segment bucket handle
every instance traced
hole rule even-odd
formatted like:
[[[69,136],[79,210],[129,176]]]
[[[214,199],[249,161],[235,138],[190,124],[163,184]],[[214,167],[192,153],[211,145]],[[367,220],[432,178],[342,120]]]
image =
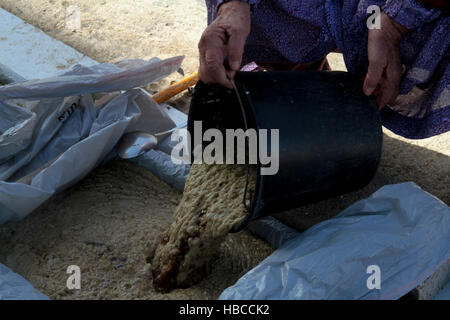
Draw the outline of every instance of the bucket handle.
[[[246,182],[244,192],[243,200],[243,204],[247,214],[251,212],[251,206],[253,202],[253,196],[252,192],[249,192],[248,189],[250,174],[250,166],[247,166],[247,171]],[[230,81],[233,87],[237,97],[241,110],[244,122],[244,126],[246,133],[248,129],[248,125],[246,117],[245,111],[241,97],[238,89],[233,79],[232,79],[227,75],[228,80]],[[247,193],[250,193],[250,204],[248,207],[247,204]],[[246,141],[248,141],[248,137],[246,135]]]

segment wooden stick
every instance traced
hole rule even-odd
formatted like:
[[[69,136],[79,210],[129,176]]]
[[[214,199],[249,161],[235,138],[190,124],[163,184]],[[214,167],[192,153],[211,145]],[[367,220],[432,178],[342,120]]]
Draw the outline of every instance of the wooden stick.
[[[152,96],[153,99],[159,104],[164,102],[168,100],[174,96],[182,92],[190,87],[195,85],[198,81],[198,71],[190,76],[184,79],[183,80],[172,85],[168,88]]]

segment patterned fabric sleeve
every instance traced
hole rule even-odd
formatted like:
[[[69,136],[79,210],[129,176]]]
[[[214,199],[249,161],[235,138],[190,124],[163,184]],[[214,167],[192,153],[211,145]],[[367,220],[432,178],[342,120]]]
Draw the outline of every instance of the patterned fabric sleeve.
[[[220,6],[224,3],[226,3],[234,0],[206,0],[206,2],[208,10],[208,25],[212,23],[215,19]],[[250,4],[252,8],[261,2],[261,0],[239,0],[237,1],[245,2]]]
[[[425,24],[430,22],[436,19],[441,15],[441,11],[437,9],[429,8],[425,8],[415,0],[387,0],[383,6],[382,5],[382,10],[396,21],[405,27],[410,30],[420,28]]]

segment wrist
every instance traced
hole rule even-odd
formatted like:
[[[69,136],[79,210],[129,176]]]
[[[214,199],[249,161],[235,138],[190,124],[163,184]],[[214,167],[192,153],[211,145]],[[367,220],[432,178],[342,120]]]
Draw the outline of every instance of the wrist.
[[[381,28],[380,32],[376,32],[376,36],[383,37],[386,39],[397,45],[400,43],[403,37],[409,30],[394,20],[394,19],[383,12],[381,14]]]

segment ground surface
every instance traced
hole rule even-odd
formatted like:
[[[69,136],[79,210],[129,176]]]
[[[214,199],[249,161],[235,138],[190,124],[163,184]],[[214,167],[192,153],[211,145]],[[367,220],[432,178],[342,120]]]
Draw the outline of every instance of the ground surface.
[[[0,230],[0,261],[31,280],[38,289],[55,298],[95,297],[99,298],[122,297],[164,298],[152,292],[145,280],[147,271],[142,254],[155,232],[167,225],[179,196],[161,182],[132,164],[114,163],[94,172],[77,186],[54,198],[22,222],[10,224]],[[197,42],[206,24],[206,12],[203,0],[49,0],[0,0],[0,6],[94,59],[112,62],[125,58],[149,58],[155,56],[165,57],[183,54],[187,57],[183,66],[186,74],[196,71],[198,64]],[[372,183],[361,191],[281,214],[278,218],[300,230],[335,214],[353,202],[367,196],[384,184],[413,181],[445,202],[450,203],[448,184],[450,176],[450,133],[420,141],[405,140],[385,130],[383,156],[379,172]],[[187,291],[178,291],[165,298],[191,297],[198,298],[214,298],[227,286],[233,283],[241,272],[258,263],[270,250],[266,245],[246,234],[231,237],[210,277]],[[73,244],[75,252],[85,252],[89,261],[97,260],[97,264],[87,266],[86,277],[92,278],[84,291],[70,295],[65,289],[65,269],[54,270],[54,265],[76,264],[77,260],[60,254],[68,244]],[[71,5],[77,5],[81,11],[81,29],[75,32],[65,27],[66,9]],[[181,76],[174,75],[150,87],[155,92]],[[343,69],[342,59],[334,54],[330,61],[333,69]],[[172,101],[179,109],[186,110],[188,105],[187,96]],[[95,294],[94,288],[102,288],[104,295]],[[60,247],[52,245],[63,241]]]
[[[238,280],[241,276],[271,253],[271,248],[261,240],[255,238],[244,232],[228,236],[214,260],[211,274],[198,284],[188,289],[176,289],[167,294],[156,293],[152,286],[150,265],[146,260],[154,246],[154,241],[170,224],[172,214],[182,196],[149,172],[129,162],[122,161],[112,163],[96,171],[76,186],[60,194],[49,201],[25,219],[17,223],[9,223],[0,229],[0,261],[27,279],[39,290],[53,299],[216,299],[223,290]],[[81,269],[81,290],[66,290],[67,277],[66,270],[69,265],[78,265]]]

